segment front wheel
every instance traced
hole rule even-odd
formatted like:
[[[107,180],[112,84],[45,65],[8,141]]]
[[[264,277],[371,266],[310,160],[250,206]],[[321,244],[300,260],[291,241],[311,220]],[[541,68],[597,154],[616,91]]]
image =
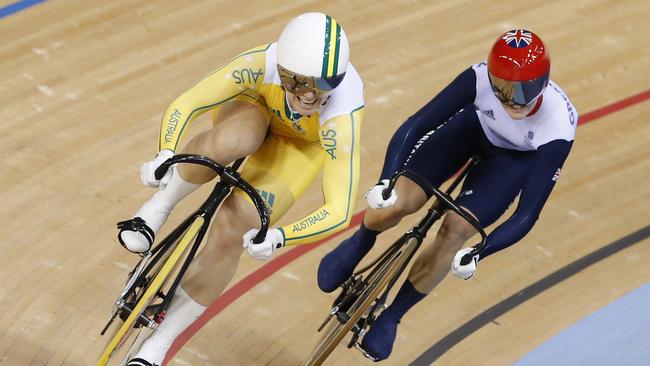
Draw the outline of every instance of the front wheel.
[[[136,351],[138,345],[144,338],[142,330],[145,328],[156,328],[155,320],[150,319],[147,312],[151,310],[150,304],[155,300],[159,293],[159,291],[167,280],[171,279],[171,274],[174,270],[193,240],[201,229],[204,223],[204,217],[197,217],[159,270],[142,291],[145,291],[140,298],[134,304],[129,314],[113,336],[95,366],[102,366],[107,365],[118,349],[122,348],[129,340],[133,341],[129,349],[122,358],[121,365],[126,363],[131,353]]]
[[[377,266],[366,280],[367,285],[362,291],[359,296],[349,308],[349,309],[339,316],[335,315],[318,343],[302,366],[316,366],[321,365],[346,335],[360,319],[393,277],[400,274],[400,270],[410,258],[412,253],[417,249],[419,243],[416,238],[409,238],[402,248],[392,253],[381,262]],[[340,318],[346,319],[342,322]]]

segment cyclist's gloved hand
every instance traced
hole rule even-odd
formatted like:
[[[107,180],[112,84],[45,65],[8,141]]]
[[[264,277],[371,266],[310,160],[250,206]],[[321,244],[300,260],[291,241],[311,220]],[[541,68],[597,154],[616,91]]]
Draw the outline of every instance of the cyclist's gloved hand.
[[[397,199],[397,192],[392,188],[391,193],[388,199],[384,199],[382,195],[383,190],[387,188],[390,181],[387,179],[383,179],[369,190],[366,194],[365,197],[369,206],[374,209],[378,209],[390,207],[394,205]]]
[[[171,177],[172,173],[172,169],[169,169],[165,175],[160,181],[155,178],[155,170],[164,162],[170,158],[174,156],[174,152],[170,150],[166,149],[160,151],[152,161],[146,162],[141,165],[140,170],[140,178],[144,185],[151,187],[159,187],[159,185],[162,190],[166,187],[167,183]]]
[[[274,251],[284,246],[285,244],[285,239],[283,234],[278,228],[268,229],[267,235],[262,243],[254,244],[252,241],[259,231],[258,229],[251,229],[243,235],[243,247],[247,249],[248,253],[253,257],[260,260],[266,260],[270,259]]]
[[[467,247],[459,250],[454,257],[451,270],[454,275],[460,278],[467,280],[474,276],[477,269],[477,264],[479,259],[479,255],[477,254],[471,257],[469,262],[463,265],[461,262],[462,258],[469,254],[474,248],[472,247]]]

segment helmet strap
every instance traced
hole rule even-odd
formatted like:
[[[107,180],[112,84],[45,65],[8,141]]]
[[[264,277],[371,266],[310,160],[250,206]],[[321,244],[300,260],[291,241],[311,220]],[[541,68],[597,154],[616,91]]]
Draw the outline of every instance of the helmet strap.
[[[286,104],[289,110],[292,114],[298,114],[298,112],[294,111],[291,105],[289,97],[289,91],[288,93],[285,89],[285,94]]]
[[[534,115],[540,109],[543,99],[543,94],[536,99],[535,104],[533,108],[528,114],[526,117],[528,117]]]

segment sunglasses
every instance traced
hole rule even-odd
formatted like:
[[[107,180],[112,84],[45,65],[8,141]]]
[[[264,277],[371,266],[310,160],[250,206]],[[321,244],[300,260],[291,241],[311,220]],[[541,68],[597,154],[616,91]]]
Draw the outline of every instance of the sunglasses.
[[[488,72],[491,87],[495,96],[502,104],[513,107],[525,107],[535,102],[537,99],[543,92],[548,83],[549,75],[547,74],[539,78],[527,81],[512,81],[499,78]]]
[[[294,94],[303,95],[308,93],[312,93],[319,97],[323,97],[328,95],[339,85],[346,73],[329,78],[315,77],[304,76],[290,71],[283,67],[278,65],[277,69],[279,74],[282,86],[288,91]]]

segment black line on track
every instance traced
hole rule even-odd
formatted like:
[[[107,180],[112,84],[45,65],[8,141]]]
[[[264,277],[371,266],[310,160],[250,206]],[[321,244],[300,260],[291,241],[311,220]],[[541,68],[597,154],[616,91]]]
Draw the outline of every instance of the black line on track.
[[[573,262],[543,278],[479,314],[434,344],[408,365],[411,366],[423,366],[430,365],[457,344],[487,324],[530,299],[569,278],[592,265],[597,263],[617,253],[642,241],[650,236],[650,225],[645,227],[603,247]]]

